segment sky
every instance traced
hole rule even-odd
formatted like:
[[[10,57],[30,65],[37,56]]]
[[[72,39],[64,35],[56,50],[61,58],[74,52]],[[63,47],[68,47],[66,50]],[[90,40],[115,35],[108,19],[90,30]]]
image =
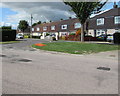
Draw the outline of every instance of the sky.
[[[8,26],[12,26],[13,29],[16,29],[20,20],[24,20],[28,21],[29,24],[30,22],[31,13],[33,16],[33,23],[40,21],[45,22],[43,21],[49,22],[50,20],[54,21],[58,21],[62,18],[63,19],[68,19],[70,17],[75,18],[75,16],[74,12],[70,11],[71,8],[63,3],[64,2],[4,2],[0,3],[0,9],[2,13],[2,15],[0,15],[0,26],[4,26],[2,25]],[[108,2],[103,8],[102,10],[107,10],[113,8],[113,2]]]

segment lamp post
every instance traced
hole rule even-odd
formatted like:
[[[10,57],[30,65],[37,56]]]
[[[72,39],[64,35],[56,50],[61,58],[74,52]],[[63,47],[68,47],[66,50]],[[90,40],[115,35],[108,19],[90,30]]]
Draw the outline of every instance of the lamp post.
[[[31,36],[30,36],[32,39],[32,20],[33,18],[31,13],[31,29],[30,27],[31,31],[30,29],[31,33]]]

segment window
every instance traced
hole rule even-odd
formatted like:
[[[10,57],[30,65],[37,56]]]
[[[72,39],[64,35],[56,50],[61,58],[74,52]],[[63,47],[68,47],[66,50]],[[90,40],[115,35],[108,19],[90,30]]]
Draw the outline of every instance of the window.
[[[120,16],[115,16],[114,19],[114,23],[116,24],[120,24]]]
[[[105,30],[99,29],[101,30],[96,30],[96,36],[98,36],[104,34],[105,34]]]
[[[55,26],[51,26],[51,30],[55,30]]]
[[[37,31],[40,31],[40,28],[37,28]]]
[[[75,23],[74,26],[74,28],[80,28],[81,26],[81,24],[79,23]]]
[[[97,20],[97,25],[104,25],[104,18],[100,18],[98,19]]]
[[[34,28],[32,28],[32,31],[34,31]]]
[[[67,25],[63,25],[62,24],[61,29],[67,29]]]
[[[47,29],[47,27],[43,27],[43,30],[46,31]]]

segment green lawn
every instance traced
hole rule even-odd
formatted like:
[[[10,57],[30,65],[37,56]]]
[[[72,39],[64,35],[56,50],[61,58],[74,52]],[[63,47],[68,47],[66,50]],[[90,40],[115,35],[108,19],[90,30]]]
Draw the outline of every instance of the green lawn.
[[[41,47],[33,45],[32,46],[32,47],[37,48],[42,50],[53,51],[61,52],[75,54],[87,54],[101,52],[105,51],[118,50],[119,46],[117,45],[113,45],[99,44],[86,43],[74,42],[56,42],[52,43],[43,43],[47,45],[48,46],[43,46]]]
[[[8,44],[15,43],[19,43],[21,41],[3,41],[5,42],[0,42],[0,44]]]

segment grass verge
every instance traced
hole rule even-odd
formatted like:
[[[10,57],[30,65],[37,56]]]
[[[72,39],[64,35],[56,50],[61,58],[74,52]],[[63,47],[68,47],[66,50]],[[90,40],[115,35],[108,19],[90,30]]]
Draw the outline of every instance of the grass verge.
[[[15,43],[19,43],[21,41],[3,41],[5,42],[0,42],[0,44],[8,44]]]
[[[113,45],[99,44],[86,43],[74,42],[55,42],[51,43],[43,43],[47,45],[48,46],[42,46],[42,47],[34,45],[32,45],[32,47],[43,50],[52,51],[61,52],[75,54],[85,54],[96,53],[101,52],[114,50],[118,50],[119,46],[117,45]]]

